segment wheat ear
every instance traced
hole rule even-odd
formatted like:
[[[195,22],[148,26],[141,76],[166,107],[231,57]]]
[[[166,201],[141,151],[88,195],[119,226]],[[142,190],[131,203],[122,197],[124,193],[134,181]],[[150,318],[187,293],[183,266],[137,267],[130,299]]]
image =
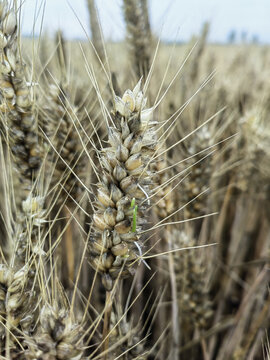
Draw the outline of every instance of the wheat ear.
[[[102,149],[100,160],[102,171],[101,181],[98,185],[96,206],[94,212],[89,247],[91,258],[90,262],[93,268],[102,274],[102,282],[107,292],[106,299],[103,336],[104,342],[104,352],[108,347],[108,333],[110,321],[111,305],[111,292],[115,280],[128,277],[135,272],[135,267],[140,261],[142,254],[140,242],[141,238],[140,232],[146,221],[145,212],[150,203],[149,196],[153,186],[153,182],[150,164],[155,151],[157,139],[155,127],[155,123],[151,121],[153,109],[143,110],[147,102],[141,90],[141,80],[132,91],[127,89],[122,98],[115,97],[115,108],[112,112],[112,122],[114,126],[108,128],[108,142],[110,146]]]
[[[213,313],[212,308],[212,304],[209,299],[206,286],[207,284],[207,257],[201,252],[199,257],[196,252],[200,250],[192,249],[187,249],[181,253],[181,259],[176,251],[174,255],[176,276],[177,276],[177,285],[179,304],[179,309],[181,309],[180,319],[182,331],[185,336],[196,329],[203,330],[207,325]],[[196,242],[186,233],[175,230],[172,234],[174,241],[175,247],[179,249],[196,246]]]
[[[28,84],[25,79],[24,70],[17,38],[17,20],[14,8],[9,8],[7,1],[1,1],[0,6],[0,35],[1,39],[0,50],[1,59],[0,78],[1,103],[0,108],[2,120],[7,129],[7,139],[8,149],[12,153],[16,171],[19,173],[19,178],[22,186],[16,194],[18,198],[24,197],[17,210],[15,222],[9,217],[9,226],[10,230],[9,239],[12,249],[8,265],[1,265],[1,283],[6,289],[2,292],[3,316],[2,322],[5,328],[5,335],[2,339],[5,343],[5,357],[10,358],[11,354],[21,348],[20,343],[17,339],[18,334],[22,335],[31,332],[37,309],[38,289],[36,278],[37,274],[37,265],[36,258],[43,254],[40,244],[40,227],[43,221],[43,198],[35,195],[37,186],[32,185],[36,179],[40,164],[40,150],[37,133],[33,102],[31,92],[32,84]],[[8,166],[14,163],[4,164],[4,168],[9,170]],[[7,198],[11,195],[12,191],[6,194]],[[6,188],[12,189],[12,185]]]
[[[40,163],[40,148],[38,143],[37,126],[34,114],[34,109],[31,91],[32,85],[26,82],[24,72],[24,68],[18,47],[17,32],[17,21],[15,12],[11,9],[9,11],[7,2],[0,2],[0,36],[1,40],[0,47],[1,64],[0,73],[0,80],[1,98],[0,111],[8,130],[9,143],[23,189],[29,191],[37,173]]]
[[[96,5],[94,0],[87,0],[88,7],[90,20],[90,24],[92,39],[93,45],[100,61],[104,64],[106,63],[106,58],[104,48],[102,31],[98,16]]]
[[[133,63],[133,69],[135,69],[136,75],[139,79],[143,75],[145,79],[150,69],[150,41],[149,34],[147,32],[143,11],[141,2],[136,0],[124,0],[124,14],[126,23],[127,33],[127,37],[129,41],[131,59]]]
[[[81,325],[76,323],[66,307],[62,304],[54,303],[51,305],[44,305],[40,313],[40,325],[38,331],[35,336],[25,342],[27,343],[28,349],[25,353],[25,360],[44,359],[78,360],[82,358],[84,350],[81,339],[83,334],[83,329]]]
[[[122,98],[116,97],[114,110],[112,116],[114,127],[108,127],[108,137],[109,147],[103,148],[100,160],[102,167],[102,181],[98,184],[96,208],[93,216],[92,231],[89,246],[91,257],[91,265],[102,274],[102,281],[107,291],[111,291],[114,280],[132,275],[134,271],[134,265],[138,263],[140,255],[140,231],[145,221],[145,211],[149,205],[149,195],[153,185],[152,174],[148,165],[155,150],[157,140],[154,122],[150,121],[152,109],[143,110],[146,100],[140,90],[140,81],[133,90],[127,90]]]

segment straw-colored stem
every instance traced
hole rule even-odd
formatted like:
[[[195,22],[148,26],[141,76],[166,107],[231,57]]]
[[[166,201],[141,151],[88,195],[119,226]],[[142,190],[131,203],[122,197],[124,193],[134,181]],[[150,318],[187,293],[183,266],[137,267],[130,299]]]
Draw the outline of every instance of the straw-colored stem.
[[[67,265],[68,271],[68,278],[69,284],[71,287],[74,281],[74,277],[75,257],[74,259],[75,254],[74,249],[73,242],[72,225],[70,221],[70,212],[66,209],[64,210],[65,214],[66,222],[67,225],[66,230],[64,234],[64,247],[65,251],[64,252],[66,256]]]
[[[111,293],[110,291],[106,291],[106,296],[105,311],[104,315],[103,332],[103,339],[104,345],[103,343],[104,360],[107,360],[108,358],[109,337],[110,325],[111,314],[112,308],[112,302]]]
[[[172,252],[171,251],[168,255],[168,261],[170,277],[171,288],[172,304],[172,326],[173,334],[172,332],[173,339],[172,360],[178,360],[179,356],[180,341],[179,318],[178,304],[177,295],[177,284],[175,272],[174,260],[174,256]],[[166,234],[165,236],[168,240],[168,245],[169,251],[173,249],[171,236],[169,232],[166,228]]]

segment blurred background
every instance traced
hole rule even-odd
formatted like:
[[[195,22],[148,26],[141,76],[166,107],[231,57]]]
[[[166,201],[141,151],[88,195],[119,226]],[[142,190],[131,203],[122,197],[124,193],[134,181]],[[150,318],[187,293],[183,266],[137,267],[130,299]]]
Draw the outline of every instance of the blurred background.
[[[270,24],[269,20],[270,8],[270,2],[266,0],[229,0],[225,2],[218,0],[191,0],[187,2],[179,0],[149,0],[149,14],[153,32],[167,42],[186,42],[195,34],[199,32],[204,22],[208,21],[211,25],[209,40],[216,43],[237,42],[251,42],[270,43]],[[71,1],[65,0],[26,0],[23,6],[22,29],[23,35],[30,37],[33,33],[33,24],[35,23],[34,33],[38,35],[41,25],[46,32],[53,34],[57,29],[62,29],[66,38],[85,40],[89,21],[86,1],[82,0]],[[114,41],[123,40],[125,36],[125,24],[122,10],[122,0],[99,0],[95,3],[99,11],[100,19],[105,38]],[[43,18],[43,8],[45,10]]]

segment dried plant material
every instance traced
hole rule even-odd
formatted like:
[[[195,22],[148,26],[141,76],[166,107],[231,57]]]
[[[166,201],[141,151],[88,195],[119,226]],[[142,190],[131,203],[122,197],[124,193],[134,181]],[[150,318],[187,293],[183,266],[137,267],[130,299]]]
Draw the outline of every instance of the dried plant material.
[[[33,359],[42,359],[47,360],[51,359],[74,360],[78,360],[82,358],[84,350],[82,346],[82,327],[78,324],[74,323],[72,316],[69,313],[67,309],[56,304],[52,305],[54,306],[46,305],[41,309],[40,316],[40,326],[38,332],[30,339],[26,342],[29,348],[26,352],[25,359],[29,360]]]
[[[151,36],[149,38],[149,23],[146,22],[146,15],[143,13],[146,11],[145,7],[141,1],[131,0],[124,0],[124,14],[126,23],[127,31],[127,36],[129,41],[130,51],[130,55],[132,62],[134,65],[133,67],[136,75],[139,79],[143,75],[145,79],[150,69]]]
[[[103,274],[103,284],[107,290],[111,290],[114,282],[118,277],[123,278],[133,274],[135,264],[139,262],[140,250],[140,231],[145,221],[145,212],[149,204],[149,199],[153,185],[153,180],[149,164],[154,153],[157,140],[155,129],[155,124],[151,119],[151,113],[148,109],[144,110],[146,100],[142,95],[139,82],[133,91],[127,89],[122,98],[116,96],[115,103],[115,109],[111,116],[115,127],[108,127],[108,137],[109,147],[103,148],[100,161],[102,166],[102,182],[98,184],[96,209],[93,217],[92,232],[89,247],[91,258],[91,265],[99,272]]]
[[[193,326],[201,330],[205,329],[209,321],[213,314],[212,304],[209,298],[206,286],[207,255],[198,257],[195,249],[187,249],[175,254],[174,259],[176,274],[180,315],[180,320],[183,330],[189,333]],[[177,249],[182,249],[196,246],[196,243],[191,239],[184,232],[174,231],[172,235],[174,239],[174,243]]]
[[[185,216],[190,219],[204,215],[207,213],[207,198],[204,193],[209,186],[212,172],[211,161],[211,150],[207,150],[212,144],[212,136],[209,128],[205,125],[192,136],[187,142],[184,153],[186,158],[181,168],[183,169],[187,168],[190,172],[187,178],[183,182],[180,199],[182,206],[185,206]]]
[[[105,64],[105,60],[106,60],[104,47],[102,29],[99,21],[97,8],[96,7],[95,0],[87,0],[88,7],[90,20],[90,25],[92,38],[92,42],[97,55],[102,64]]]
[[[49,159],[51,163],[52,174],[50,188],[61,184],[65,191],[64,196],[69,195],[68,200],[69,204],[72,204],[73,200],[79,201],[82,190],[81,184],[78,178],[82,178],[83,170],[85,163],[83,154],[81,141],[78,132],[80,128],[76,107],[72,105],[72,102],[69,98],[67,93],[65,93],[63,88],[54,84],[50,84],[48,92],[48,97],[45,105],[42,110],[42,116],[43,120],[46,125],[46,129],[47,135],[51,143],[49,146],[53,147],[49,155]],[[61,197],[59,197],[60,202]]]
[[[24,13],[24,3],[0,0],[0,114],[1,118],[0,217],[0,357],[4,359],[32,360],[81,359],[111,360],[120,359],[190,360],[261,359],[268,356],[268,348],[264,349],[270,322],[269,303],[270,223],[269,219],[270,139],[268,115],[270,110],[269,65],[269,48],[261,44],[206,44],[210,25],[205,23],[196,44],[171,44],[160,38],[157,51],[153,51],[148,0],[124,0],[123,7],[127,35],[125,41],[115,42],[103,37],[94,0],[88,0],[92,27],[92,45],[87,41],[65,39],[61,30],[56,35],[56,40],[43,36],[20,39],[19,19]],[[120,88],[129,89],[135,76],[145,82],[144,93],[140,83],[132,90],[118,91],[114,75],[116,71]],[[34,34],[37,29],[36,22],[48,15],[41,4],[36,11]],[[156,95],[152,108],[146,109],[146,88]],[[100,20],[106,18],[106,12],[100,7]],[[153,111],[161,121],[152,121]],[[149,75],[152,57],[154,62]],[[127,44],[131,54],[126,54]]]
[[[8,132],[8,140],[13,156],[14,162],[16,166],[23,189],[29,191],[32,183],[36,176],[40,165],[40,147],[38,143],[37,124],[34,112],[33,93],[32,88],[34,85],[27,83],[25,79],[24,68],[17,42],[17,22],[15,13],[13,9],[9,9],[7,2],[1,2],[0,35],[1,40],[0,47],[1,64],[0,71],[0,107],[1,119]]]
[[[173,197],[173,186],[170,181],[170,177],[172,177],[172,172],[167,169],[168,165],[166,159],[162,158],[158,159],[154,165],[153,170],[155,173],[155,181],[158,186],[156,187],[155,204],[154,209],[159,219],[164,219],[170,215],[175,209],[175,203]]]
[[[128,321],[126,316],[121,313],[119,309],[112,312],[111,321],[111,329],[110,346],[112,349],[110,352],[112,357],[119,357],[119,359],[127,360],[131,360],[135,358],[139,360],[143,360],[147,359],[148,353],[146,349],[146,345],[142,335],[142,332],[140,328],[140,323],[133,327],[132,320]]]

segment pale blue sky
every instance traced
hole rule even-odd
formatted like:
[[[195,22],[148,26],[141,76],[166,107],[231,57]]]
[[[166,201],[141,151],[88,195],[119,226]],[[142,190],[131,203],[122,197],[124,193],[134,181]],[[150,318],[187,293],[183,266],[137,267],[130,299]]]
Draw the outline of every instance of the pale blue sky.
[[[161,36],[161,39],[186,41],[194,34],[199,32],[204,21],[208,20],[211,24],[210,40],[215,41],[226,41],[228,34],[231,29],[235,29],[240,37],[241,31],[246,31],[249,39],[254,35],[258,35],[261,42],[270,42],[270,0],[264,0],[163,0],[149,0],[151,24],[156,34]],[[86,39],[84,29],[89,32],[88,16],[86,0],[25,0],[23,7],[23,14],[22,23],[23,33],[29,35],[32,30],[35,10],[43,6],[45,1],[44,29],[52,33],[61,27],[64,31],[65,35],[69,38],[79,38]],[[102,27],[106,38],[110,38],[114,40],[118,40],[124,37],[125,29],[121,6],[123,0],[96,0],[100,15]],[[36,26],[36,32],[38,32],[42,16],[42,10],[39,14]]]

